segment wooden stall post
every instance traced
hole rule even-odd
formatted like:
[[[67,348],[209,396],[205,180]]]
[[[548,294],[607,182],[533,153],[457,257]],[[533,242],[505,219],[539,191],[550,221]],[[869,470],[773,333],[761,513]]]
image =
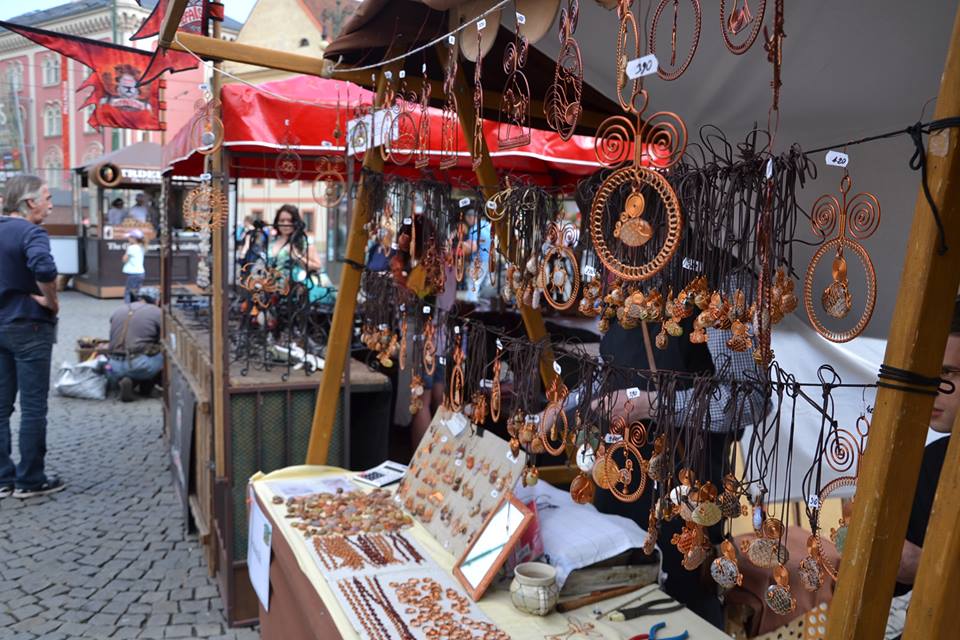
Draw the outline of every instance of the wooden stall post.
[[[458,65],[454,87],[458,108],[458,114],[467,147],[473,152],[472,140],[474,135],[476,116],[473,106],[472,88],[468,85],[462,66]],[[481,135],[481,162],[475,171],[478,183],[485,198],[489,199],[497,193],[499,180],[489,152],[485,137]],[[528,336],[531,341],[537,342],[544,338],[547,334],[543,319],[538,309],[517,304]],[[545,385],[549,385],[555,375],[552,365],[554,359],[552,350],[548,345],[543,354],[540,364],[541,377]],[[508,247],[509,228],[507,223],[502,220],[494,223],[494,229],[497,235],[500,247]],[[442,43],[435,46],[441,66],[446,66],[447,55],[456,55],[456,49]],[[477,214],[483,216],[482,211]]]
[[[327,463],[328,450],[333,430],[342,378],[351,343],[353,320],[365,256],[367,234],[364,228],[370,217],[365,176],[361,176],[355,201],[345,255],[345,267],[342,271],[328,340],[324,366],[318,390],[306,460],[306,464],[322,465]],[[373,146],[373,142],[365,152],[363,166],[368,171],[382,172],[384,162],[380,149]],[[375,107],[382,102],[386,87],[385,73],[381,71],[378,78],[374,103]],[[396,75],[399,67],[398,63],[387,67]]]
[[[960,518],[960,436],[960,414],[954,422],[953,431],[955,435],[948,446],[925,538],[919,568],[907,614],[903,637],[908,638],[947,638],[956,636],[956,610],[957,595],[960,590],[960,527],[956,526]]]
[[[892,595],[934,397],[881,387],[859,478],[850,529],[828,622],[828,638],[882,638]],[[938,231],[922,188],[918,196],[884,362],[888,365],[931,377],[938,377],[960,274],[960,132],[955,127],[930,137],[926,159],[928,182],[933,200],[939,208],[949,251],[940,256]],[[958,501],[957,469],[945,464],[934,513],[921,562],[921,578],[912,600],[921,594],[930,598],[930,615],[918,613],[909,622],[917,632],[904,634],[909,638],[944,637],[957,631],[942,625],[952,624],[958,595],[935,577],[937,572],[956,578],[958,555],[945,556],[949,551],[960,552],[960,532],[955,530]],[[960,114],[960,11],[957,11],[934,116],[939,119]],[[955,460],[959,449],[954,441],[951,451]],[[955,517],[952,523],[945,522],[951,509]],[[944,481],[955,480],[950,492]]]

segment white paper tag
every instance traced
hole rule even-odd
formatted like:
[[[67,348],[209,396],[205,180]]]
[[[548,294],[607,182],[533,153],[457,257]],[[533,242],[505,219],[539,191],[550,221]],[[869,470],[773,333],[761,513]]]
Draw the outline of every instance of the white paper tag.
[[[459,200],[459,207],[462,208],[469,206],[471,203],[471,201],[469,197],[464,197]]]
[[[444,356],[438,356],[438,360],[441,365],[446,365],[447,360],[446,359]]]
[[[539,424],[541,419],[540,415],[538,414],[528,414],[526,417],[526,421],[531,423],[534,424]]]
[[[333,146],[331,142],[326,140],[325,140],[321,142],[321,147],[324,148],[329,148]]]
[[[424,62],[421,67],[421,73],[424,74],[426,73],[426,68],[427,66]]]
[[[399,310],[402,312],[406,311],[405,310],[405,304],[400,304],[399,306]]]
[[[412,224],[412,219],[408,217],[407,217],[403,219],[403,223],[404,225],[408,225]]]
[[[583,269],[583,276],[591,278],[596,276],[596,272],[595,268],[591,265],[586,265]]]
[[[553,369],[559,376],[562,372],[561,368],[558,362],[554,361],[553,364]]]
[[[460,413],[455,413],[447,419],[447,429],[450,429],[450,433],[452,433],[454,438],[461,434],[470,424],[470,422],[464,414]]]
[[[515,457],[512,454],[508,449],[505,456],[507,460],[511,462],[511,464],[516,464],[520,461],[520,457],[519,455]]]
[[[493,381],[489,379],[482,379],[480,382],[480,387],[483,388],[492,388],[493,386]]]
[[[626,397],[629,399],[634,399],[640,396],[641,392],[639,388],[635,387],[630,388],[626,389]]]
[[[517,11],[516,16],[517,22],[519,25],[523,25],[526,23],[526,19],[525,15]]]
[[[462,459],[456,459],[454,463],[455,466],[458,467],[462,466],[463,462]]]
[[[391,243],[391,249],[394,250],[398,250],[398,244],[396,243]]]
[[[490,210],[496,210],[497,206],[495,202],[492,200],[488,200],[486,203],[486,208]]]
[[[459,326],[455,326],[454,329],[454,333],[457,335],[461,334],[460,333],[460,328]]]
[[[847,167],[849,162],[848,154],[831,150],[826,153],[825,160],[826,164],[830,166]]]
[[[487,22],[485,18],[484,18],[477,21],[476,26],[478,30],[482,30],[486,28]]]
[[[431,308],[428,304],[427,306],[424,306],[422,310],[424,314],[428,314],[431,312]]]
[[[401,495],[399,493],[395,493],[394,496],[394,500],[395,502],[400,503],[402,499]]]
[[[491,495],[492,498],[496,498],[499,496],[499,492],[495,489],[493,490],[492,490],[490,495]]]
[[[685,257],[682,262],[682,266],[684,269],[699,272],[703,272],[703,266],[701,262],[690,258]]]
[[[361,331],[362,330],[358,327],[355,327],[354,330],[354,335],[360,335]]]
[[[807,504],[810,509],[819,509],[821,506],[821,501],[817,495],[810,495],[807,500]]]
[[[269,572],[272,542],[272,525],[262,512],[257,501],[253,499],[250,503],[250,516],[248,526],[248,546],[247,555],[249,569],[248,573],[253,588],[265,610],[269,610]],[[251,485],[250,493],[254,493]]]
[[[496,341],[496,345],[498,349],[502,350],[504,347],[502,342],[501,339],[497,338]]]
[[[767,162],[766,169],[766,178],[768,179],[772,178],[774,171],[773,161],[771,157]]]
[[[452,46],[456,44],[456,40],[455,36],[451,34],[447,37],[448,44]]]
[[[386,71],[385,72],[385,78],[388,80],[392,80],[392,71],[388,71],[390,70]]]
[[[604,436],[604,441],[608,444],[613,444],[623,441],[623,435],[609,433]]]
[[[650,54],[628,61],[626,68],[626,73],[629,79],[635,79],[656,73],[658,70],[658,61],[655,54]]]
[[[405,70],[400,70],[399,73],[399,77],[400,79],[404,79],[405,77]]]

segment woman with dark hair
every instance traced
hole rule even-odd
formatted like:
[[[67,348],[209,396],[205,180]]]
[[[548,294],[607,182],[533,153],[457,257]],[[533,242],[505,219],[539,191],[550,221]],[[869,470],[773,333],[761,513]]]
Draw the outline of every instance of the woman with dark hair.
[[[128,212],[124,206],[124,202],[122,198],[116,198],[111,202],[111,206],[107,212],[107,224],[114,226],[120,225],[127,216]]]
[[[298,208],[291,204],[284,204],[278,209],[273,222],[273,235],[268,239],[267,254],[268,266],[275,268],[295,282],[303,285],[307,288],[310,301],[313,302],[327,296],[328,288],[322,285],[320,275],[323,263],[315,248],[313,238],[306,233],[305,224],[300,215]]]

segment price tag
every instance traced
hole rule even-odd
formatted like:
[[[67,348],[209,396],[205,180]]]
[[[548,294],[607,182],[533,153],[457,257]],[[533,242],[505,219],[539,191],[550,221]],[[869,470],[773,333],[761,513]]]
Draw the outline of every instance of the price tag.
[[[391,243],[391,249],[394,250],[398,250],[398,244],[394,242],[395,243]]]
[[[386,330],[388,327],[388,325],[384,323],[379,324],[379,328],[382,332],[382,330]]]
[[[541,419],[541,418],[539,414],[528,414],[526,418],[526,421],[531,423],[534,424],[539,424]]]
[[[493,386],[493,381],[489,379],[481,379],[480,384],[481,388],[492,388]]]
[[[595,268],[591,265],[586,265],[583,269],[583,276],[591,278],[596,276],[596,272]]]
[[[491,497],[494,498],[494,499],[498,497],[499,495],[498,491],[495,489],[491,491]]]
[[[404,79],[405,77],[405,70],[400,70],[399,73],[399,77],[400,79]]]
[[[399,310],[402,312],[406,311],[405,310],[405,304],[400,304],[399,306]]]
[[[608,444],[613,444],[623,441],[623,435],[609,433],[604,436],[604,441]]]
[[[526,19],[525,15],[519,12],[516,13],[517,22],[519,25],[523,25],[526,23]]]
[[[428,314],[431,312],[431,308],[429,305],[425,305],[422,310],[424,314]]]
[[[360,335],[361,331],[362,330],[358,327],[355,327],[354,330],[354,335]]]
[[[847,154],[831,150],[827,152],[825,159],[826,164],[830,166],[847,167],[849,162],[849,158]]]
[[[634,399],[640,396],[641,392],[639,388],[635,387],[630,388],[626,389],[626,395],[628,399]]]
[[[448,44],[452,46],[456,44],[456,40],[455,36],[451,34],[447,37]]]
[[[807,504],[810,509],[820,509],[821,505],[821,501],[817,495],[810,495],[807,500]]]
[[[553,370],[559,375],[562,373],[561,368],[558,362],[554,361],[553,364]]]
[[[401,495],[399,493],[395,493],[394,496],[394,500],[395,502],[400,503],[402,499]]]
[[[460,328],[459,326],[455,326],[454,329],[454,333],[457,335],[461,334],[460,333]]]
[[[456,459],[454,463],[455,466],[458,467],[462,466],[463,462],[462,459]]]
[[[502,342],[501,339],[497,338],[496,341],[496,345],[498,349],[502,350],[504,347]]]
[[[485,18],[477,21],[477,25],[476,25],[478,30],[482,30],[486,28],[487,23]]]
[[[631,60],[626,64],[626,73],[629,79],[635,79],[656,73],[658,70],[658,61],[655,54],[650,54]]]
[[[520,460],[520,456],[519,455],[515,457],[511,454],[512,453],[508,450],[505,457],[509,461],[513,464],[517,464]]]
[[[774,171],[773,161],[771,157],[767,162],[766,169],[766,178],[768,179],[772,178]]]
[[[408,225],[412,224],[412,219],[408,217],[405,218],[404,217],[402,222],[404,225]]]
[[[469,206],[471,202],[470,198],[466,197],[464,197],[459,200],[459,207],[462,208]]]
[[[443,356],[438,356],[438,360],[441,365],[446,365],[446,358]]]
[[[496,210],[497,206],[495,202],[492,200],[488,200],[486,203],[486,208],[492,211]]]
[[[212,178],[212,174],[210,173],[204,173],[200,175],[200,179],[205,182],[211,180]]]
[[[388,71],[390,70],[386,71],[385,72],[385,78],[388,80],[392,80],[392,71]]]

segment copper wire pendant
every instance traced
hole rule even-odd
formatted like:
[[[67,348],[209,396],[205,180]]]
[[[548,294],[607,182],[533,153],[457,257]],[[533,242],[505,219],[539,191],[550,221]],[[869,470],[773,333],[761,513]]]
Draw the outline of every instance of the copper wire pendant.
[[[561,28],[559,34],[561,45],[557,60],[553,81],[546,94],[544,104],[544,115],[549,126],[558,133],[563,140],[568,140],[572,137],[582,110],[581,103],[583,75],[583,67],[580,48],[574,36],[579,16],[579,0],[568,0],[567,6],[561,10],[559,23]]]
[[[875,269],[867,251],[858,241],[867,239],[876,231],[880,222],[880,203],[872,193],[862,192],[848,199],[852,183],[848,174],[841,179],[841,200],[830,194],[823,195],[814,203],[811,214],[811,224],[816,235],[825,238],[833,233],[834,228],[839,227],[837,234],[822,244],[812,258],[804,278],[804,304],[809,320],[816,331],[826,339],[837,343],[847,342],[861,334],[871,319],[876,300],[877,288]],[[822,259],[833,252],[832,281],[820,295],[820,303],[826,314],[838,320],[846,317],[852,308],[853,300],[847,275],[846,251],[856,255],[864,269],[866,282],[866,296],[863,311],[853,327],[845,331],[829,330],[818,317],[814,302],[813,282],[816,269]]]
[[[667,7],[672,4],[671,53],[669,63],[665,63],[666,57],[658,57],[659,64],[657,73],[660,78],[669,81],[679,78],[686,70],[695,55],[699,43],[702,20],[702,10],[699,0],[690,0],[694,16],[694,30],[690,47],[686,57],[678,64],[677,60],[678,22],[680,0],[661,0],[655,11],[649,34],[649,49],[652,54],[656,54],[656,49],[658,27]]]
[[[528,51],[528,41],[522,34],[518,23],[515,41],[508,44],[505,49],[503,67],[507,77],[499,108],[498,121],[498,147],[502,150],[528,145],[530,141],[530,88],[524,72]]]

